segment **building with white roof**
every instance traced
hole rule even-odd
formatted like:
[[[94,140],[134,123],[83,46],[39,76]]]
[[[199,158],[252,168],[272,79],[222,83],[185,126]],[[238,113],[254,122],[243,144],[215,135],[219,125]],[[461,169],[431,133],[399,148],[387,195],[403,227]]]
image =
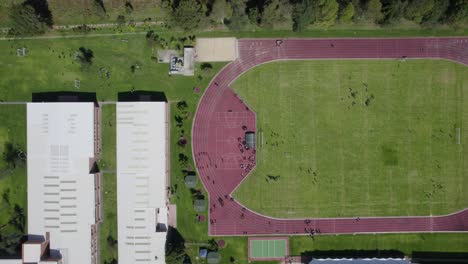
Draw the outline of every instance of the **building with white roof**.
[[[187,76],[193,76],[195,71],[195,63],[194,59],[195,55],[195,51],[193,47],[184,47],[183,51],[184,51],[183,57],[179,56],[177,53],[170,55],[170,61],[169,59],[170,67],[169,74],[175,75],[173,74],[175,74]]]
[[[98,110],[93,103],[27,103],[27,157],[28,223],[29,242],[23,245],[23,258],[33,263],[54,263],[43,259],[43,243],[47,241],[47,246],[54,258],[65,264],[93,264],[98,262],[97,248],[98,224],[101,218],[100,205],[100,174],[93,171],[95,167],[95,158],[99,151],[97,145]]]
[[[168,134],[167,104],[163,102],[118,102],[117,107],[117,196],[118,218],[118,263],[134,263],[165,264],[165,244],[167,232],[167,191],[166,184],[167,180],[168,162],[167,154]]]

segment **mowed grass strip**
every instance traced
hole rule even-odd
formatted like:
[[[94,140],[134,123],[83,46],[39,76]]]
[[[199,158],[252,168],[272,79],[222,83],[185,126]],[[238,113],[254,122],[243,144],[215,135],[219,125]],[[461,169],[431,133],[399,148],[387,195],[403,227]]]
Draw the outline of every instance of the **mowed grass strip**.
[[[325,61],[282,61],[259,66],[246,73],[233,83],[232,87],[257,113],[258,138],[257,167],[233,194],[243,205],[260,213],[277,217],[315,217],[436,215],[450,213],[468,207],[468,180],[465,162],[467,150],[464,146],[468,141],[468,109],[464,103],[468,98],[468,67],[445,60],[410,60],[405,62],[393,60],[329,60]]]
[[[101,118],[102,140],[102,156],[100,162],[100,168],[102,172],[103,190],[103,220],[100,226],[100,261],[102,264],[111,263],[118,260],[117,208],[117,191],[116,158],[116,104],[109,104],[107,105],[101,105]]]

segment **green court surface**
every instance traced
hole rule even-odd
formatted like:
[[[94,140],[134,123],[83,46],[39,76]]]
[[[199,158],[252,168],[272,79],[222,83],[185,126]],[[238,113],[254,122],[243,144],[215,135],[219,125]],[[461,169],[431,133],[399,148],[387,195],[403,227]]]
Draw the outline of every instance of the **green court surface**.
[[[283,239],[278,240],[250,240],[250,258],[282,258],[286,256],[287,252],[287,241]]]

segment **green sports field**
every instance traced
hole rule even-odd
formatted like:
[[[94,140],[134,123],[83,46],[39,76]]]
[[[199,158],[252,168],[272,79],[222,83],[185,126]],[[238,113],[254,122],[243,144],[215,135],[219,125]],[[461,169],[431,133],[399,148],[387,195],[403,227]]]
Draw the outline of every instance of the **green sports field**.
[[[468,142],[468,67],[444,60],[410,60],[406,61],[386,60],[328,60],[324,61],[288,61],[269,63],[250,70],[233,83],[232,87],[250,106],[257,114],[257,167],[234,193],[236,199],[249,208],[266,215],[285,218],[308,217],[431,215],[446,214],[468,207],[468,148],[463,148]]]

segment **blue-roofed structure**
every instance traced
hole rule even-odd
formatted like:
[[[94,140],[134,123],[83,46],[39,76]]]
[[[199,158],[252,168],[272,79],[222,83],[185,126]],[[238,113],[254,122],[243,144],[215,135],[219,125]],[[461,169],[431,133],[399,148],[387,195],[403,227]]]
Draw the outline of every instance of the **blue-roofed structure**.
[[[206,258],[208,253],[208,250],[206,249],[200,249],[199,252],[199,256],[202,258]]]

